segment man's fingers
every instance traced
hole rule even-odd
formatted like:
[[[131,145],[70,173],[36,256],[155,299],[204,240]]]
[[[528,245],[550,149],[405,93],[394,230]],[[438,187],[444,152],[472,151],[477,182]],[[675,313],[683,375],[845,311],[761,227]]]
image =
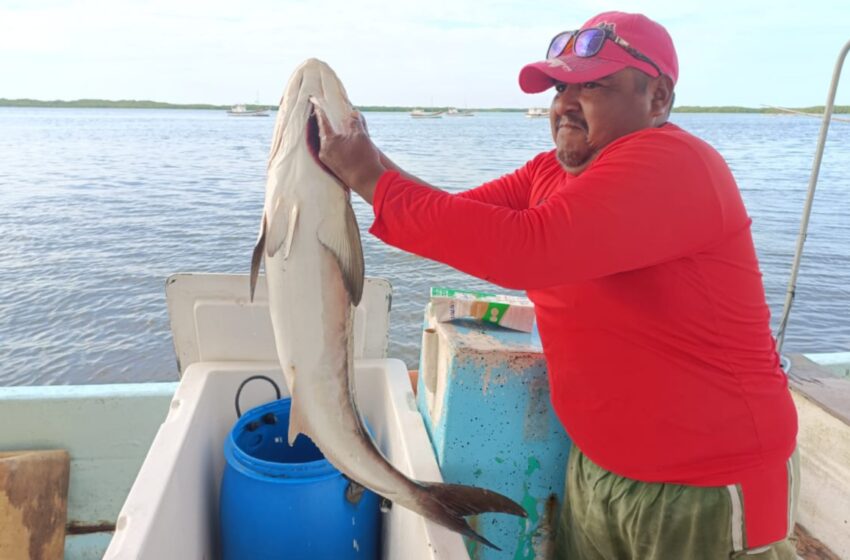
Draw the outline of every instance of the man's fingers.
[[[369,135],[367,124],[365,118],[362,113],[358,111],[356,113],[359,119],[361,125],[363,129],[367,136]]]
[[[325,113],[318,104],[314,104],[314,111],[317,118],[319,129],[320,138],[323,139],[327,137],[329,132],[333,132],[333,128],[327,117]]]
[[[365,129],[365,124],[362,117],[361,112],[354,110],[348,116],[346,120],[346,128],[347,132],[351,134],[355,134],[360,132],[364,132],[368,137],[368,133]]]

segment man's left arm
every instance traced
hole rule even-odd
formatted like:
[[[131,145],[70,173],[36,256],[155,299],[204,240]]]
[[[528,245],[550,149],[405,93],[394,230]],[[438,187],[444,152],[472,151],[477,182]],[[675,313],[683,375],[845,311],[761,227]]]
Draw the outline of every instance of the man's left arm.
[[[536,289],[605,276],[656,264],[700,250],[717,241],[725,232],[724,208],[716,187],[718,181],[733,181],[731,173],[708,169],[703,157],[689,147],[643,139],[624,142],[608,149],[590,169],[538,206],[522,210],[494,206],[425,189],[391,172],[382,175],[376,186],[373,202],[376,218],[370,232],[391,245],[446,264],[496,284],[515,289]],[[746,219],[736,221],[741,228],[748,224]]]
[[[376,185],[381,175],[389,170],[408,181],[439,192],[439,189],[405,171],[372,143],[365,125],[365,121],[359,112],[354,112],[344,120],[340,131],[334,130],[321,109],[316,108],[320,132],[320,142],[319,159],[344,185],[358,193],[366,202],[372,204]],[[511,173],[473,189],[452,196],[474,200],[493,205],[521,209],[528,206],[533,170],[541,160],[542,154]]]

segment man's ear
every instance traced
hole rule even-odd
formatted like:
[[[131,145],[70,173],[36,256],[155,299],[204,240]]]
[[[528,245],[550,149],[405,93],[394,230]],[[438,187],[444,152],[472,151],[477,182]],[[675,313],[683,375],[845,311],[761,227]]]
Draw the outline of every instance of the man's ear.
[[[664,116],[669,113],[673,99],[674,94],[673,89],[674,86],[671,78],[665,75],[661,75],[653,80],[652,87],[651,113],[653,117]]]

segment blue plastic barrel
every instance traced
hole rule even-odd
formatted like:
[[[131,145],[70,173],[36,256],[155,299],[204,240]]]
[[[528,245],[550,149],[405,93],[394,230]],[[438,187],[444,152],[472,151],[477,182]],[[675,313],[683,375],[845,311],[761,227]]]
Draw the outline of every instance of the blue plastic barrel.
[[[317,447],[305,436],[299,436],[291,448],[287,442],[291,399],[280,399],[250,410],[240,417],[226,438],[224,448],[226,463],[221,486],[220,511],[222,560],[257,560],[378,559],[380,550],[379,497],[367,490],[358,497],[347,493],[349,481],[325,459]]]

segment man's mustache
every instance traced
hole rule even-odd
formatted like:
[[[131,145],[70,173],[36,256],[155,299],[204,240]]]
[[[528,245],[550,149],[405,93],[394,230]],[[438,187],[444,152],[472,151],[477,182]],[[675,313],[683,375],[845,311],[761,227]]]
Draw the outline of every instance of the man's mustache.
[[[567,125],[579,128],[587,132],[587,125],[584,120],[572,115],[568,114],[561,117],[558,122],[558,127]]]

